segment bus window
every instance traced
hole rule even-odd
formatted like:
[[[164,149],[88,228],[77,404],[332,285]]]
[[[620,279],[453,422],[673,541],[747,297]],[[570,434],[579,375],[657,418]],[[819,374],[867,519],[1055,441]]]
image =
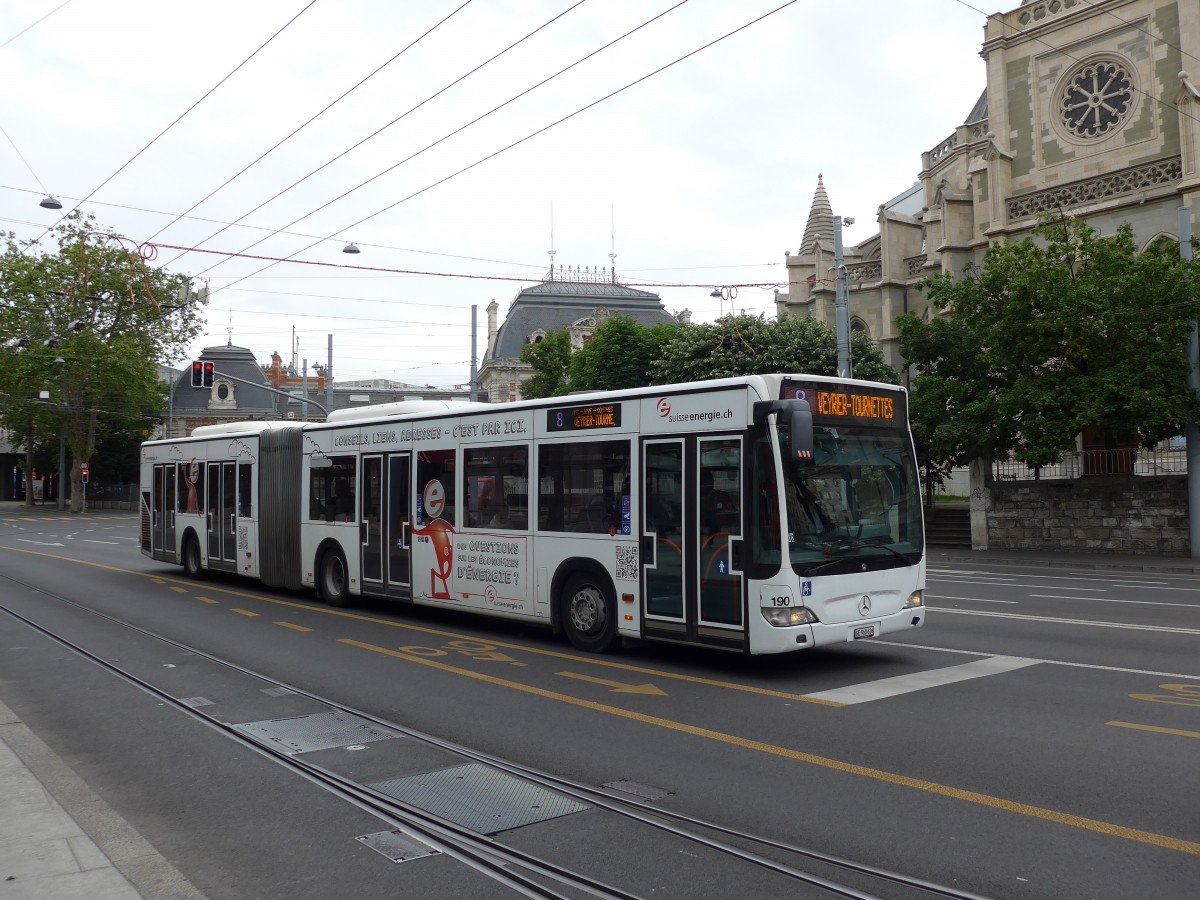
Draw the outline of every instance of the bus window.
[[[202,512],[203,506],[203,482],[204,468],[203,464],[193,459],[189,462],[179,464],[179,475],[177,479],[178,495],[178,508],[180,512],[190,514],[198,514]]]
[[[253,468],[252,464],[238,463],[238,517],[249,517],[253,516],[252,497],[252,478]]]
[[[467,526],[504,530],[525,530],[528,526],[528,448],[522,447],[474,448],[464,450],[464,474],[466,488]]]
[[[310,469],[309,498],[309,519],[313,521],[338,522],[352,521],[355,517],[356,475],[356,458],[352,456],[339,456],[329,458],[330,466]]]
[[[418,453],[416,492],[417,492],[418,525],[439,519],[453,527],[455,520],[456,450],[442,450],[422,451]]]
[[[539,448],[538,467],[538,526],[540,530],[601,534],[619,534],[628,523],[623,521],[622,500],[628,493],[631,451],[629,441],[607,441],[603,442],[576,442],[547,445]]]

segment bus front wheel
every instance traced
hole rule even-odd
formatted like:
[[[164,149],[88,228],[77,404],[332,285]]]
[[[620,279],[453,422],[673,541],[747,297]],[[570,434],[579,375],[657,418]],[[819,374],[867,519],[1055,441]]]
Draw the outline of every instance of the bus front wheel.
[[[576,575],[571,577],[562,596],[561,609],[563,626],[571,643],[580,650],[599,653],[610,649],[616,638],[616,612],[611,590],[600,579],[585,575]]]
[[[319,573],[318,586],[321,599],[331,606],[338,607],[346,606],[349,598],[347,565],[344,558],[340,551],[332,550],[322,556]]]
[[[190,579],[198,580],[204,578],[205,572],[202,566],[200,549],[198,541],[194,535],[190,535],[185,540],[182,553],[184,573]]]

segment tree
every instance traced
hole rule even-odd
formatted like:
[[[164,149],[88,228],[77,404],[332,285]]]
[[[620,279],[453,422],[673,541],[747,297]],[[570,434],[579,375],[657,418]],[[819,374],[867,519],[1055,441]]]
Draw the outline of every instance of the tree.
[[[541,341],[522,347],[521,360],[534,368],[534,375],[521,385],[521,398],[529,399],[562,395],[568,392],[568,375],[572,350],[569,333],[564,329],[547,333]]]
[[[661,384],[754,374],[777,373],[800,373],[831,376],[837,373],[836,334],[832,329],[810,317],[768,320],[763,316],[740,315],[721,317],[715,323],[685,326],[676,330],[652,366],[651,383]],[[880,352],[865,333],[853,332],[850,338],[855,378],[898,384],[898,373],[884,361]]]
[[[569,382],[571,390],[617,390],[648,385],[652,363],[661,355],[663,348],[676,334],[678,326],[667,324],[645,326],[628,316],[616,316],[609,319],[599,326],[591,339],[570,360]]]
[[[1182,260],[1176,242],[1160,238],[1139,254],[1129,225],[1104,238],[1081,222],[1068,219],[1042,225],[1022,241],[989,248],[982,267],[969,267],[959,280],[946,273],[922,282],[940,315],[926,323],[911,313],[898,319],[901,353],[916,370],[910,412],[915,426],[926,434],[931,454],[939,460],[960,465],[980,457],[995,458],[1010,455],[1034,467],[1051,464],[1075,448],[1077,435],[1090,425],[1113,441],[1134,441],[1145,447],[1178,433],[1200,413],[1200,402],[1187,386],[1187,341],[1200,297],[1200,264]]]
[[[55,229],[59,251],[43,253],[32,240],[21,244],[9,233],[0,265],[0,422],[32,444],[40,439],[55,442],[61,428],[71,455],[72,511],[81,510],[80,462],[91,459],[100,433],[146,430],[164,405],[164,393],[157,377],[157,360],[177,358],[200,329],[198,302],[188,290],[188,279],[146,266],[138,252],[115,234],[98,231],[93,218],[74,213]],[[48,390],[49,401],[30,405],[34,391]]]

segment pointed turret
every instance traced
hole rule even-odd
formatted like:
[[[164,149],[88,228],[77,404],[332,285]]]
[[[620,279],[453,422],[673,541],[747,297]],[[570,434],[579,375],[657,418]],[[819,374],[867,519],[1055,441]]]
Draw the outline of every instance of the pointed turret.
[[[818,184],[815,191],[808,220],[798,255],[804,255],[814,251],[819,240],[831,244],[833,240],[833,225],[832,208],[823,185],[823,176],[819,174],[818,179]]]

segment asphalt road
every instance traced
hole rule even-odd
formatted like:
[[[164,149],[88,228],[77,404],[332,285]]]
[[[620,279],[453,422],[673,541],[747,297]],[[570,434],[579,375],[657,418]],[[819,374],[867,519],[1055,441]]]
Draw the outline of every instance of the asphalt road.
[[[498,621],[374,604],[355,610],[331,610],[307,595],[268,591],[236,578],[194,582],[138,553],[134,516],[98,513],[86,517],[0,518],[0,604],[185,698],[216,708],[224,722],[243,723],[307,714],[309,706],[127,628],[125,622],[356,709],[593,786],[628,780],[662,793],[653,805],[996,898],[1195,898],[1200,867],[1200,577],[1021,567],[935,568],[929,573],[927,627],[896,641],[881,640],[775,658],[746,658],[661,645],[641,645],[602,657],[582,655],[548,633]],[[0,697],[96,791],[209,897],[497,897],[495,884],[442,856],[395,865],[354,840],[384,828],[373,816],[268,763],[6,615],[0,615]],[[505,833],[509,842],[561,848],[573,861],[641,896],[773,896],[740,866],[696,862],[670,840],[622,831],[571,815]],[[348,762],[368,779],[388,775],[375,744]],[[112,618],[99,618],[55,598],[61,596]],[[346,749],[322,751],[344,761]]]

